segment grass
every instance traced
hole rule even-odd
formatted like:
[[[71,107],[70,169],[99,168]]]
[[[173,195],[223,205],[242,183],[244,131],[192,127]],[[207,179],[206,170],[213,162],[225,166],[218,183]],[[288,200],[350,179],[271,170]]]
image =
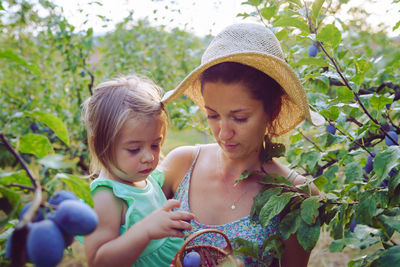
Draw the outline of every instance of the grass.
[[[206,134],[204,134],[199,131],[195,129],[189,129],[181,131],[173,130],[169,130],[162,148],[162,153],[165,155],[170,151],[178,146],[191,145],[209,143],[213,142],[213,138]]]

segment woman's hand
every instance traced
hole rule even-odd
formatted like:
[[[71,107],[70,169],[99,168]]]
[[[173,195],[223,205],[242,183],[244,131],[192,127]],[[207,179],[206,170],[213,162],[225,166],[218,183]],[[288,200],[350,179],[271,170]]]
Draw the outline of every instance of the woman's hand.
[[[164,238],[169,236],[180,237],[185,237],[181,230],[191,230],[191,225],[187,221],[194,219],[194,214],[183,211],[173,211],[174,208],[180,208],[180,201],[173,199],[169,199],[164,205],[163,207],[153,212],[141,221],[139,222],[150,240]]]

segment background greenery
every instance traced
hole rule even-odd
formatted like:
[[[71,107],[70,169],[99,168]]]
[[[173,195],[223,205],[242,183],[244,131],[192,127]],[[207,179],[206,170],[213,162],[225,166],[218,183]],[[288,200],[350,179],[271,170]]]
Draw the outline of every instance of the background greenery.
[[[327,124],[318,128],[305,122],[282,139],[286,145],[286,162],[314,182],[322,192],[320,197],[311,197],[305,192],[295,192],[279,179],[279,192],[262,191],[256,201],[258,205],[252,213],[259,215],[261,222],[266,224],[275,214],[287,214],[282,222],[281,233],[266,241],[265,249],[276,249],[279,255],[281,239],[295,232],[303,247],[310,250],[315,247],[322,231],[328,233],[332,241],[326,249],[333,253],[340,252],[347,247],[360,252],[347,262],[349,266],[386,266],[400,262],[400,248],[396,239],[400,228],[400,176],[398,171],[400,154],[397,138],[399,132],[399,104],[400,94],[399,65],[400,60],[399,39],[389,37],[384,29],[372,29],[362,9],[350,10],[354,20],[344,21],[337,15],[347,1],[251,0],[243,3],[253,8],[254,12],[238,14],[245,19],[251,17],[273,30],[280,41],[287,61],[298,73],[307,91],[311,107],[326,118]],[[88,159],[86,135],[80,120],[80,108],[83,100],[90,95],[94,86],[100,82],[118,75],[135,72],[149,76],[167,90],[174,88],[200,61],[201,55],[212,36],[199,37],[178,29],[168,30],[163,26],[152,26],[147,20],[136,20],[132,13],[110,32],[96,36],[92,29],[77,32],[52,1],[0,0],[0,114],[1,130],[0,157],[1,249],[0,264],[9,262],[4,256],[5,242],[15,227],[20,227],[29,222],[17,220],[17,214],[25,202],[33,199],[43,206],[54,191],[64,188],[73,192],[88,203],[92,203],[88,191]],[[168,105],[171,117],[171,126],[163,153],[178,145],[211,142],[204,117],[188,99],[184,97]],[[243,241],[243,252],[252,253],[251,245]],[[365,169],[368,157],[373,161],[371,172]],[[327,132],[325,127],[329,124],[335,127],[335,132]],[[265,177],[265,184],[276,183],[271,177]],[[35,190],[41,192],[41,200],[34,196]],[[315,55],[309,52],[311,46],[318,50]],[[7,143],[19,154],[13,155]],[[101,17],[106,24],[107,18]]]

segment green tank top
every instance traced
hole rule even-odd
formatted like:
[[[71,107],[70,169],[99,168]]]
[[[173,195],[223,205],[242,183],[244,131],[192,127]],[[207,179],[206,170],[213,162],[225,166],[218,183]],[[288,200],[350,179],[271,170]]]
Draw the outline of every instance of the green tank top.
[[[115,196],[125,201],[128,207],[126,211],[125,222],[120,229],[120,234],[122,234],[130,227],[137,222],[141,220],[152,212],[162,207],[166,201],[166,199],[161,189],[164,179],[163,175],[160,171],[156,170],[147,178],[147,184],[145,188],[141,189],[137,188],[112,180],[100,177],[94,180],[89,186],[93,195],[99,187],[107,187],[112,189]],[[145,266],[169,266],[171,263],[174,256],[181,246],[183,242],[183,238],[170,237],[161,239],[151,240],[149,244],[145,249],[137,260],[132,266],[138,267]]]

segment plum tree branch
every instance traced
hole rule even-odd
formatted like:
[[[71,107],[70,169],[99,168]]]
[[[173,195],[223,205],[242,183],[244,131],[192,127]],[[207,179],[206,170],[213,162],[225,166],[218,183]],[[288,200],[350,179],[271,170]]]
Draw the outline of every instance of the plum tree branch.
[[[329,54],[321,43],[321,42],[317,41],[318,46],[321,48],[324,53],[329,59],[335,68],[336,71],[339,75],[347,88],[352,91],[355,97],[358,104],[359,104],[363,111],[375,124],[380,125],[378,121],[374,118],[372,116],[368,111],[362,102],[358,95],[351,86],[348,81],[346,77],[344,77],[339,65],[333,57]],[[306,6],[304,2],[305,9],[305,13],[307,18],[308,23],[313,27],[313,31],[312,33],[316,34],[316,32],[315,28],[312,23],[310,18],[307,6]],[[395,139],[393,138],[381,127],[380,129],[388,139],[390,139],[395,145],[399,145]]]
[[[22,228],[30,222],[31,222],[36,212],[39,208],[42,201],[42,199],[41,186],[33,176],[30,170],[25,163],[22,158],[15,150],[12,146],[6,139],[3,133],[0,133],[0,137],[2,141],[6,147],[13,155],[21,165],[22,167],[26,172],[32,183],[34,190],[34,197],[32,203],[32,204],[26,213],[24,214],[23,219],[17,226],[16,228]]]

